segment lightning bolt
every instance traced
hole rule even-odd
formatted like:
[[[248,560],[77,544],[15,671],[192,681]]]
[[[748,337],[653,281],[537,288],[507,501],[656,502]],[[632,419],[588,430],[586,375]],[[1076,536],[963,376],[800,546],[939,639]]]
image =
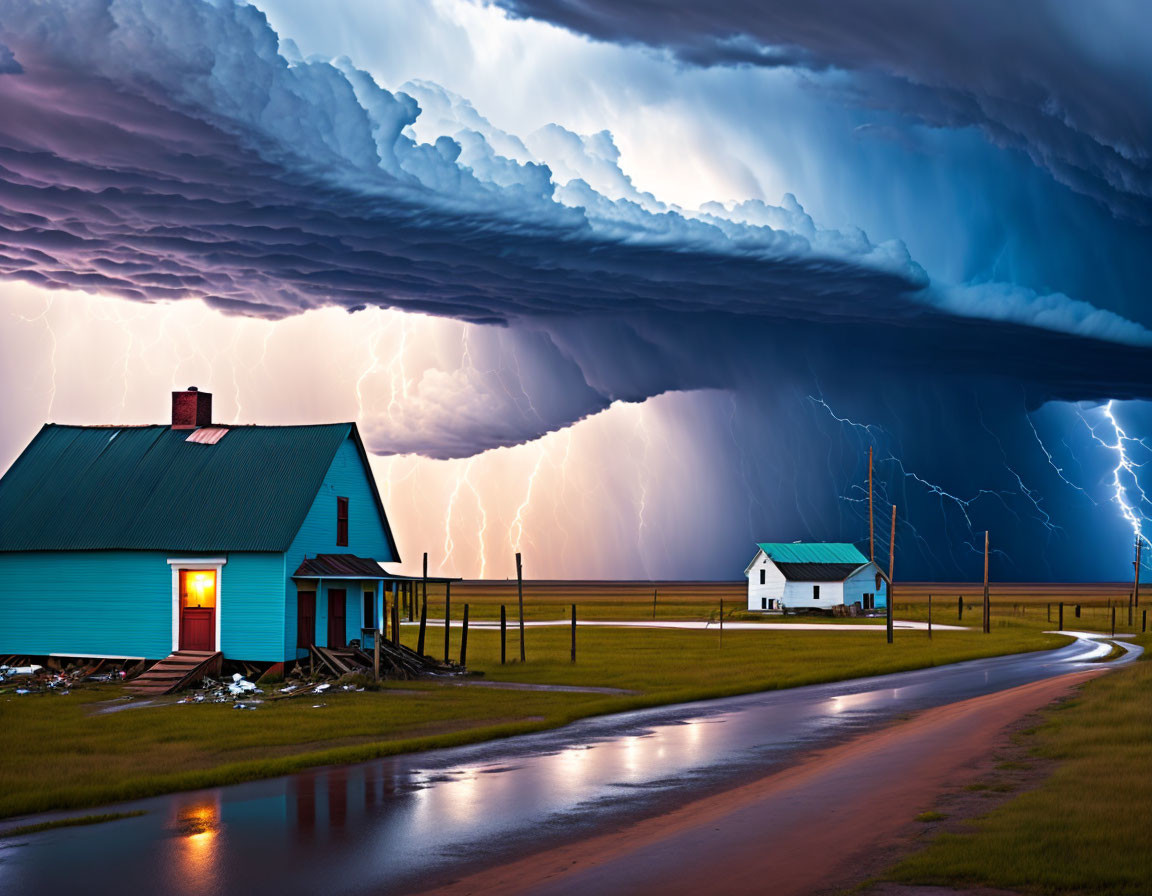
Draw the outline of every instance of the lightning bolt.
[[[1150,522],[1143,509],[1144,505],[1152,508],[1152,502],[1139,482],[1138,471],[1147,462],[1139,463],[1132,458],[1131,449],[1137,446],[1152,452],[1152,447],[1143,439],[1128,435],[1117,419],[1113,406],[1114,402],[1110,400],[1102,407],[1102,416],[1109,426],[1115,441],[1110,443],[1099,436],[1097,430],[1082,412],[1078,412],[1094,440],[1107,449],[1115,453],[1116,463],[1112,472],[1112,501],[1117,504],[1123,517],[1131,527],[1135,538],[1152,548],[1152,542],[1144,532],[1144,525]],[[1132,498],[1129,489],[1136,495]]]
[[[42,321],[49,337],[51,346],[50,353],[50,384],[46,417],[50,420],[52,416],[57,390],[57,357],[58,341],[49,316],[54,304],[54,298],[50,295],[45,295],[45,307],[41,313],[33,317],[27,317],[13,311],[14,316],[27,323]]]
[[[643,410],[639,407],[633,407],[634,419],[633,434],[640,439],[642,445],[639,476],[637,476],[639,492],[637,511],[637,550],[646,578],[651,578],[647,561],[648,553],[645,549],[644,542],[645,514],[647,504],[649,480],[651,473],[649,461],[650,441],[649,434],[644,423]]]
[[[379,353],[384,327],[383,321],[378,323],[369,342],[368,350],[371,364],[366,365],[357,381],[355,389],[357,400],[357,420],[362,422],[365,418],[365,384],[369,377],[379,369],[381,359]],[[395,378],[391,383],[390,400],[388,410],[390,418],[396,403],[396,395]],[[402,321],[402,338],[400,350],[392,360],[394,364],[398,357],[402,359],[406,329]]]
[[[1018,517],[1016,512],[1007,501],[1007,496],[1018,495],[1030,503],[1037,512],[1036,520],[1050,532],[1058,529],[1042,506],[1035,492],[1028,487],[1004,456],[1005,467],[1016,481],[1019,491],[982,488],[970,496],[958,495],[906,468],[902,461],[889,451],[888,456],[880,459],[879,463],[892,465],[903,480],[914,482],[939,500],[942,513],[948,504],[959,511],[970,536],[975,538],[975,529],[970,512],[976,502],[983,498],[992,498],[1000,502],[1007,511]],[[878,425],[861,423],[837,414],[823,398],[809,395],[808,399],[825,410],[837,422],[855,429],[870,437],[878,433],[891,437],[884,428]],[[930,545],[905,518],[899,523],[911,532],[929,556],[934,556]],[[863,497],[841,495],[842,500],[857,504],[866,502],[866,491],[860,486],[853,486],[863,492]],[[999,439],[985,426],[985,430],[998,442],[1003,457],[1004,451]],[[962,539],[961,544],[975,550],[974,544]],[[883,484],[879,483],[881,492],[888,501]],[[946,531],[949,524],[946,513],[943,518]],[[1010,560],[1001,550],[1001,555]],[[983,553],[982,545],[978,552]]]
[[[1053,456],[1043,441],[1030,415],[1026,413],[1025,418],[1029,424],[1036,440],[1050,465],[1056,473],[1059,478],[1066,484],[1077,491],[1081,492],[1094,505],[1099,505],[1085,489],[1069,480],[1066,476],[1062,467],[1057,464]],[[1064,446],[1068,447],[1066,441]]]
[[[512,523],[509,528],[509,542],[514,553],[520,546],[524,528],[524,515],[530,505],[534,484],[541,467],[544,455],[542,450],[537,453],[536,461],[528,479],[525,497],[517,509]]]
[[[480,525],[477,533],[479,557],[479,577],[483,578],[486,571],[486,559],[485,540],[487,525],[487,513],[480,495],[470,478],[477,456],[472,456],[465,464],[463,470],[458,476],[453,490],[449,498],[445,522],[444,561],[446,565],[456,547],[452,533],[454,512],[461,492],[465,487],[471,492],[476,502],[480,516]]]
[[[1032,504],[1039,515],[1040,522],[1049,532],[1060,531],[1060,528],[1053,523],[1050,516],[1042,506],[1035,492],[1025,484],[1022,477],[1009,461],[1007,453],[999,436],[988,427],[984,419],[982,410],[977,405],[977,412],[982,428],[991,436],[998,446],[1005,467],[1016,480],[1019,487],[1019,493]]]

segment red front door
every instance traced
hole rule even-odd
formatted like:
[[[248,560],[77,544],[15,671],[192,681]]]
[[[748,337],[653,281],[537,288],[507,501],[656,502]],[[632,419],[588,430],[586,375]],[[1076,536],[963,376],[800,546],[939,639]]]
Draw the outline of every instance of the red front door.
[[[328,629],[327,646],[332,648],[346,647],[346,589],[329,589],[328,596]]]
[[[217,649],[215,641],[217,574],[215,570],[179,570],[180,604],[179,650],[213,651]]]
[[[210,651],[214,650],[215,620],[215,610],[211,608],[186,607],[182,610],[179,646],[181,650]]]

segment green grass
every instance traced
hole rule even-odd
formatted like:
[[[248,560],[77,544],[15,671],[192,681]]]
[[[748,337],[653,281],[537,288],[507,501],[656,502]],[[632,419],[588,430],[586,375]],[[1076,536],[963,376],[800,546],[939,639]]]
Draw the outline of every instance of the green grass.
[[[946,819],[947,815],[938,811],[926,811],[916,816],[915,820],[924,823],[930,823],[940,821]]]
[[[333,691],[265,704],[256,711],[235,711],[230,704],[174,704],[97,714],[93,705],[123,693],[113,684],[77,689],[70,695],[0,695],[0,730],[4,730],[4,748],[0,753],[0,817],[54,809],[94,806],[116,801],[284,774],[319,765],[354,762],[398,753],[460,744],[555,727],[586,716],[676,702],[867,676],[1007,653],[1052,648],[1066,640],[1024,625],[1011,625],[986,636],[976,632],[943,632],[931,641],[921,632],[898,633],[893,646],[876,632],[726,632],[721,646],[718,631],[584,628],[578,631],[578,663],[569,662],[569,629],[528,629],[526,663],[499,664],[499,632],[474,630],[469,635],[469,667],[486,673],[483,680],[622,688],[633,693],[619,694],[525,691],[427,682],[386,684],[381,690],[358,693]],[[428,629],[427,652],[443,653],[443,629]],[[508,656],[518,658],[519,646],[514,629],[509,632]],[[451,650],[458,657],[460,631],[453,628]],[[405,641],[414,642],[417,632],[405,630]]]
[[[147,814],[142,810],[135,811],[84,815],[13,827],[0,831],[0,838],[11,838],[66,827],[83,826],[103,823],[128,818],[141,816]]]
[[[905,859],[890,874],[891,879],[913,884],[997,887],[1028,893],[1051,894],[1089,893],[1116,896],[1147,894],[1152,876],[1152,852],[1148,833],[1152,828],[1152,662],[1141,661],[1086,684],[1076,698],[1047,713],[1045,723],[1029,732],[1027,739],[1036,755],[1060,761],[1054,773],[1041,787],[1018,796],[973,824],[968,832],[941,834],[926,849]],[[1152,648],[1152,638],[1144,636],[1137,643]]]

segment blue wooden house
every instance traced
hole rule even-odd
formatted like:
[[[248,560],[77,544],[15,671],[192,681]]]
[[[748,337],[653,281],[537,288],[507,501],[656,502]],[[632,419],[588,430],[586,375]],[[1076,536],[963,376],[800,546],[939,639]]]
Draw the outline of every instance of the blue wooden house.
[[[336,647],[383,630],[385,590],[394,591],[403,577],[390,575],[378,564],[399,561],[399,553],[355,423],[294,426],[212,426],[210,394],[191,389],[174,394],[171,425],[125,426],[44,426],[0,481],[0,654],[157,659],[180,651],[221,652],[226,659],[260,662],[292,661],[306,654],[309,645]]]

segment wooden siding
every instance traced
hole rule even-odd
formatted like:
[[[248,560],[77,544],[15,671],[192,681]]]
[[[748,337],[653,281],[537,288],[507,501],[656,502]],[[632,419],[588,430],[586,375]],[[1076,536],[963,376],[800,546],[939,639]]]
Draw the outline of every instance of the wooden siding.
[[[782,602],[790,610],[821,609],[829,609],[844,603],[842,582],[816,581],[788,581],[785,587]],[[819,587],[819,598],[813,598],[814,587]]]
[[[0,553],[0,654],[52,654],[162,658],[172,653],[172,576],[166,554],[147,552],[62,552],[58,553]]]
[[[172,572],[167,559],[189,556],[182,552],[83,551],[69,552],[0,553],[0,653],[117,656],[161,658],[172,653]],[[231,553],[220,578],[221,648],[228,658],[258,661],[283,659],[283,556],[276,553]]]
[[[784,576],[762,550],[758,550],[754,559],[747,569],[748,585],[748,610],[761,610],[765,599],[778,602],[774,606],[779,609],[779,602],[784,595],[786,581]],[[765,571],[765,585],[760,584],[760,570]]]
[[[370,472],[365,468],[350,437],[339,448],[303,524],[284,558],[287,579],[283,612],[284,626],[284,649],[286,657],[296,657],[297,584],[290,578],[305,557],[323,553],[349,553],[383,562],[394,561],[383,523],[379,517],[369,481]],[[348,580],[331,585],[348,588],[348,639],[359,638],[362,612],[362,581]],[[349,501],[349,534],[347,546],[337,545],[337,497],[347,497]],[[317,594],[317,643],[324,646],[327,639],[327,582]],[[306,590],[311,590],[311,585],[300,584]]]
[[[283,600],[284,555],[277,553],[230,553],[221,575],[221,649],[227,659],[279,662],[285,660]]]
[[[877,591],[875,578],[877,570],[876,564],[869,563],[865,568],[855,573],[844,582],[844,604],[851,604],[863,600],[862,596],[866,592],[875,594],[875,608],[886,608],[887,596],[887,585],[881,581],[881,588]]]

